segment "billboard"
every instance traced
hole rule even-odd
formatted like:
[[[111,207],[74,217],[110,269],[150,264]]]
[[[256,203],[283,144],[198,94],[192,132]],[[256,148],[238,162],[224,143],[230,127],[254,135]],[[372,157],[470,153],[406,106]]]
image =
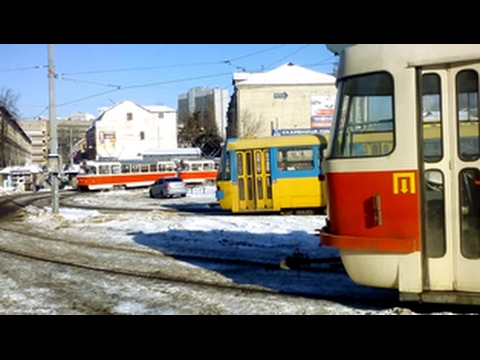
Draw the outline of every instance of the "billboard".
[[[329,95],[312,95],[310,100],[311,112],[311,128],[318,128],[326,130],[330,129],[332,121],[335,102],[335,96]]]

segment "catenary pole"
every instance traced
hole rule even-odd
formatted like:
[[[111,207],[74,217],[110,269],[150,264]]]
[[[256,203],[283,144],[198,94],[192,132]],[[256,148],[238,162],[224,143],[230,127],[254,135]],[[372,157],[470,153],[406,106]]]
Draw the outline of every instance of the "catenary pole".
[[[48,67],[49,89],[49,120],[50,128],[49,151],[49,166],[51,182],[52,206],[52,212],[57,215],[59,211],[59,182],[58,178],[59,170],[58,142],[57,135],[57,125],[55,101],[55,97],[54,84],[55,80],[54,61],[54,48],[53,44],[48,44]]]

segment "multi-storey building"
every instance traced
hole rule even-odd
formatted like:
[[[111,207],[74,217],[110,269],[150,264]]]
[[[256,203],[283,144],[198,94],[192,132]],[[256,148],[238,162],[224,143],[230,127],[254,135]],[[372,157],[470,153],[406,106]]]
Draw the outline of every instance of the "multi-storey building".
[[[94,117],[88,114],[77,112],[66,118],[57,118],[57,139],[58,147],[57,151],[61,158],[62,164],[67,164],[72,163],[76,150],[76,144],[85,139],[86,131],[91,127]],[[32,140],[32,162],[43,166],[47,164],[48,158],[50,151],[49,147],[50,125],[49,120],[42,118],[30,120],[20,120],[19,124]]]
[[[32,162],[41,165],[46,165],[48,158],[48,154],[49,124],[48,120],[43,118],[32,120],[18,120],[19,124],[25,132],[31,138],[32,158]]]
[[[32,150],[32,142],[30,138],[18,123],[16,118],[9,112],[7,108],[0,103],[0,168],[4,168],[8,166],[12,166],[30,164],[32,160],[31,152]]]
[[[225,140],[227,121],[227,112],[229,99],[228,90],[219,88],[197,87],[189,90],[188,93],[179,95],[178,100],[178,124],[181,126],[185,124],[188,118],[192,116],[195,113],[201,113],[204,118],[207,117],[214,121],[217,126],[219,134]]]
[[[328,131],[331,123],[336,94],[335,77],[298,66],[291,63],[287,63],[271,71],[259,73],[234,73],[233,78],[234,91],[229,106],[228,114],[227,137],[266,136],[280,135],[284,133],[299,133]]]

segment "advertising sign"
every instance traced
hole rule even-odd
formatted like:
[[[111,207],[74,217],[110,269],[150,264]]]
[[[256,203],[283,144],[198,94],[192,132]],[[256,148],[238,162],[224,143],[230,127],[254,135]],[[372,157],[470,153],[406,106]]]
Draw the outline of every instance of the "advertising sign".
[[[311,105],[311,128],[318,128],[326,130],[330,129],[332,121],[335,102],[335,96],[327,95],[312,95],[310,103]]]

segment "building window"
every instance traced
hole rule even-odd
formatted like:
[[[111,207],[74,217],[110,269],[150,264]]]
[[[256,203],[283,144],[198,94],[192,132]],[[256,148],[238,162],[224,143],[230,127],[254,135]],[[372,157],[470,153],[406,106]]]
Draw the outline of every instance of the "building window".
[[[127,113],[127,121],[133,120],[133,114],[131,113]]]
[[[145,140],[145,133],[146,132],[142,131],[140,133],[140,140]]]
[[[165,113],[161,112],[158,114],[158,118],[164,119],[162,118],[164,118],[164,114]]]

